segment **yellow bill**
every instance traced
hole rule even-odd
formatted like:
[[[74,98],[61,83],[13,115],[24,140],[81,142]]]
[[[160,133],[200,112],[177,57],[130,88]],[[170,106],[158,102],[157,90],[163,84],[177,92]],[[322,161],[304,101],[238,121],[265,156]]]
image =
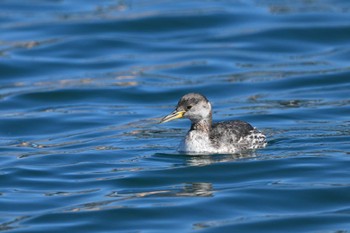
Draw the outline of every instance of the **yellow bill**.
[[[186,111],[176,111],[175,109],[175,111],[161,119],[160,123],[163,123],[171,121],[177,119],[182,118]]]

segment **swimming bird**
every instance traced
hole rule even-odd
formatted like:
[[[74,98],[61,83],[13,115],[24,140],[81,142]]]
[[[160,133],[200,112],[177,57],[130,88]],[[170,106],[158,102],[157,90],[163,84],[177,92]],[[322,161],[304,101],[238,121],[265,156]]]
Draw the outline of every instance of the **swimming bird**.
[[[207,154],[210,153],[236,153],[242,151],[242,150],[262,148],[266,146],[266,136],[248,123],[240,120],[235,120],[212,123],[212,108],[211,104],[205,96],[197,93],[190,93],[183,96],[179,101],[174,111],[161,119],[160,124],[181,118],[188,118],[191,122],[191,127],[186,136],[181,143],[178,150],[180,152],[191,154],[192,153],[196,154],[201,153]]]

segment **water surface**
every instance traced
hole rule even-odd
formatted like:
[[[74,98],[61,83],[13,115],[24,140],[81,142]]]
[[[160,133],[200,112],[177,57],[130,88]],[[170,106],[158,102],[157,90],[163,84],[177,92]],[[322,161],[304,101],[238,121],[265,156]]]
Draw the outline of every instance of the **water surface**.
[[[0,231],[9,232],[284,232],[350,232],[350,101],[349,97],[350,85],[350,3],[344,0],[334,1],[177,1],[57,1],[41,0],[24,2],[15,0],[0,2],[0,149]],[[189,122],[184,120],[158,125],[159,119],[173,110],[179,98],[187,92],[199,92],[211,99],[214,109],[214,121],[240,119],[250,122],[268,136],[268,145],[265,149],[233,155],[217,155],[193,156],[176,153],[176,147],[189,128]]]

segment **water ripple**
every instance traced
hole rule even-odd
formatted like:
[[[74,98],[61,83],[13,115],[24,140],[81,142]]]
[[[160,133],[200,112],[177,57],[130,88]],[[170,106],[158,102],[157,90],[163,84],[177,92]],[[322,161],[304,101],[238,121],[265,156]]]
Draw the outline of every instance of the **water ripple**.
[[[0,2],[0,28],[3,32],[0,42],[0,158],[0,232],[108,232],[117,230],[121,232],[189,232],[198,230],[205,232],[256,232],[261,230],[283,232],[287,229],[294,232],[347,232],[349,228],[349,187],[350,138],[349,63],[349,1],[284,1],[170,1],[48,1],[44,0],[28,3],[14,0]],[[173,110],[179,98],[187,92],[202,92],[212,101],[214,121],[240,119],[252,123],[268,136],[268,145],[265,149],[230,155],[183,155],[175,150],[191,125],[187,119],[158,125],[160,118]]]

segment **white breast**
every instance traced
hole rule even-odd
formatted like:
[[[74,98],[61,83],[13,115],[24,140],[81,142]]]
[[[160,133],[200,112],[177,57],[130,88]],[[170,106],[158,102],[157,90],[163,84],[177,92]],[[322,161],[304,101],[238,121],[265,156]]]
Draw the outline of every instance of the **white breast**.
[[[209,139],[208,134],[203,134],[203,132],[199,132],[194,130],[195,131],[189,131],[185,138],[181,143],[178,150],[179,152],[190,153],[204,153],[202,152],[209,153],[216,153],[216,149],[212,147]]]

